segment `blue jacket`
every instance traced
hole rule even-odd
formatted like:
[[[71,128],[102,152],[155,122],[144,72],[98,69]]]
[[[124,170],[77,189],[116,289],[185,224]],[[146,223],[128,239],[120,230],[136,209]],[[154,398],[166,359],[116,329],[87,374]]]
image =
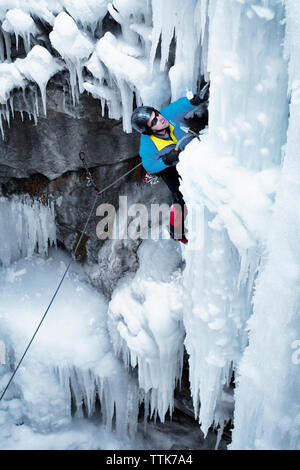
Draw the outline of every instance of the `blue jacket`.
[[[148,173],[157,173],[171,166],[165,164],[160,157],[175,148],[177,141],[187,134],[180,128],[179,123],[183,121],[184,115],[196,108],[197,107],[191,104],[187,97],[183,97],[172,103],[159,111],[162,115],[165,118],[170,122],[171,136],[170,140],[161,139],[156,136],[146,135],[142,134],[140,144],[140,148],[139,153],[142,159],[143,166]],[[193,137],[184,139],[184,140],[180,146],[181,151]]]

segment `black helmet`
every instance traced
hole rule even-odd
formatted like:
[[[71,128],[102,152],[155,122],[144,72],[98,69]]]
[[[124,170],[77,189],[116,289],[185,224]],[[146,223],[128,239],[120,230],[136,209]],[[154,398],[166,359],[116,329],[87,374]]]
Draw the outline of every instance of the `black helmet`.
[[[156,110],[152,107],[146,106],[143,106],[136,108],[132,114],[131,121],[132,126],[137,132],[145,134],[150,134],[152,133],[151,129],[147,126],[147,122],[148,122],[151,116],[153,111],[155,111]]]

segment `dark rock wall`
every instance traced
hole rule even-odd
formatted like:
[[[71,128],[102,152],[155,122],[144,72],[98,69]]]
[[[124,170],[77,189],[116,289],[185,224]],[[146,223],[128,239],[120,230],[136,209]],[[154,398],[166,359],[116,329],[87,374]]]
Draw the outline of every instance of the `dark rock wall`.
[[[47,99],[47,117],[43,116],[41,107],[37,125],[24,112],[24,121],[22,121],[20,112],[16,112],[14,119],[11,119],[10,128],[5,125],[5,138],[0,140],[0,176],[21,178],[37,173],[43,174],[50,179],[54,179],[68,171],[77,170],[81,165],[78,155],[80,150],[85,151],[90,165],[113,165],[131,159],[138,154],[139,144],[138,136],[131,134],[125,134],[122,129],[122,122],[110,119],[101,116],[101,107],[99,101],[86,94],[82,95],[80,103],[73,111],[73,116],[68,115],[68,106],[64,107],[63,102],[64,98],[62,90],[51,87]],[[18,110],[23,102],[19,99],[16,105]]]

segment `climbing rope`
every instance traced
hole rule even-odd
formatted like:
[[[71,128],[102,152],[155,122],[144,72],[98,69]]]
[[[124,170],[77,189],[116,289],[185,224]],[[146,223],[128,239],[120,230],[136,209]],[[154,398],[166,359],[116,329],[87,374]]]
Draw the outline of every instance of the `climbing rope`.
[[[87,186],[91,186],[91,184],[98,193],[99,191],[99,190],[94,181],[87,164],[86,164],[84,156],[86,154],[82,151],[79,152],[79,157],[83,164],[86,172]]]
[[[84,164],[88,173],[91,183],[96,191],[96,193],[93,204],[88,216],[80,237],[76,245],[73,255],[75,257],[92,215],[95,208],[98,197],[110,188],[128,175],[132,172],[137,168],[143,164],[141,162],[125,173],[101,190],[99,191],[90,173],[83,156],[85,152],[79,152],[79,158]],[[54,300],[58,293],[63,282],[72,263],[73,259],[71,259],[65,270],[61,279],[41,319],[33,335],[12,374],[0,397],[0,401],[1,401],[10,385],[25,356],[31,345],[50,308]]]

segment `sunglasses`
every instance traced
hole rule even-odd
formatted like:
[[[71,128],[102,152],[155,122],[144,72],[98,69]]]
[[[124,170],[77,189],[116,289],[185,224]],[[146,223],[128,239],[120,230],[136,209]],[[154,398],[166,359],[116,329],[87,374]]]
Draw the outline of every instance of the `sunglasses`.
[[[151,122],[150,125],[151,128],[155,126],[156,125],[158,121],[158,117],[160,114],[157,110],[153,110],[155,114],[155,116]]]

